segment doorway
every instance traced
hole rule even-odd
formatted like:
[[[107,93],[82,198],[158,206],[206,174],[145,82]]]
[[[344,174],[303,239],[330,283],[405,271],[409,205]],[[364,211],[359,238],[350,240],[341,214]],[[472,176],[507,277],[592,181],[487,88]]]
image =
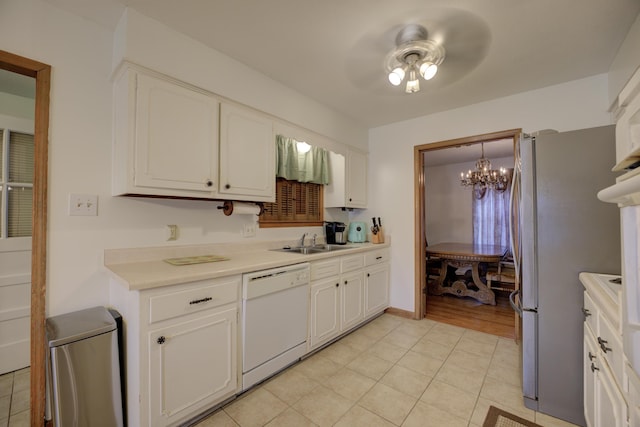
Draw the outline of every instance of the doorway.
[[[47,201],[48,151],[49,101],[51,70],[49,65],[0,50],[0,68],[35,79],[36,84],[34,126],[34,162],[32,212],[31,273],[30,344],[30,416],[32,425],[44,424],[45,406],[45,328],[46,258]]]
[[[425,158],[429,153],[441,155],[445,149],[453,152],[458,147],[469,147],[476,151],[476,158],[480,157],[481,144],[494,141],[507,140],[511,141],[511,155],[514,155],[515,144],[521,133],[521,129],[513,129],[503,131],[421,145],[414,147],[414,183],[415,215],[414,219],[416,232],[415,239],[415,305],[414,318],[425,318],[427,311],[427,300],[429,296],[425,291],[427,277],[426,252],[426,245],[437,242],[427,241],[427,218],[426,205],[428,197],[426,192],[425,171]],[[467,308],[461,306],[451,309],[452,314],[453,318],[449,319],[449,323],[455,323],[456,319],[469,327]],[[513,314],[513,326],[514,336],[517,337],[517,331],[519,327],[517,316]],[[453,303],[459,305],[465,301],[461,299]]]

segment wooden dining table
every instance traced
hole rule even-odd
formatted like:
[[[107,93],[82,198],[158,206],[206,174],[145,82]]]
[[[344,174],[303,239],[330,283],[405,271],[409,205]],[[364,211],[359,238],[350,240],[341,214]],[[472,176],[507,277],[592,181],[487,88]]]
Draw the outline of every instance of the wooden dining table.
[[[426,248],[426,254],[428,259],[437,259],[441,260],[440,273],[438,279],[427,284],[428,293],[434,295],[450,294],[458,296],[469,296],[485,304],[495,305],[495,294],[480,277],[480,264],[485,263],[498,263],[506,254],[508,248],[498,245],[485,245],[447,242],[431,245]],[[455,280],[446,280],[449,266],[459,269],[465,267],[471,267],[471,281],[464,280],[465,276],[455,276]]]

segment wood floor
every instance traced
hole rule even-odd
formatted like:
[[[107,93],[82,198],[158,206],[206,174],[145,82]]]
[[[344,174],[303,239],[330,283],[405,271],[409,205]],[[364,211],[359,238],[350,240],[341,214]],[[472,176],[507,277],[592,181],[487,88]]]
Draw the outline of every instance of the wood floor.
[[[509,303],[508,293],[496,292],[496,306],[483,304],[469,297],[459,297],[452,295],[427,295],[426,306],[426,318],[449,324],[504,337],[515,339],[515,314]]]

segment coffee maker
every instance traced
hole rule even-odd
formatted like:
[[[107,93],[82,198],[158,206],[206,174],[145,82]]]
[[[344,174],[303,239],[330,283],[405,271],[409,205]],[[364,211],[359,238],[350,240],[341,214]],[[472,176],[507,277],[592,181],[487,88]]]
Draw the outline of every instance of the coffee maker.
[[[341,222],[325,222],[325,228],[326,244],[347,244],[346,225]]]

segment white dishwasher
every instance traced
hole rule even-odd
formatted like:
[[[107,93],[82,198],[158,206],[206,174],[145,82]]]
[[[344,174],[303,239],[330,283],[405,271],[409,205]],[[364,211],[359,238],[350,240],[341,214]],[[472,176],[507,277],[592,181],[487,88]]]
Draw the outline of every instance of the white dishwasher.
[[[242,326],[243,362],[242,390],[245,390],[279,371],[298,360],[306,353],[306,348],[310,277],[309,262],[293,265],[243,274]]]

